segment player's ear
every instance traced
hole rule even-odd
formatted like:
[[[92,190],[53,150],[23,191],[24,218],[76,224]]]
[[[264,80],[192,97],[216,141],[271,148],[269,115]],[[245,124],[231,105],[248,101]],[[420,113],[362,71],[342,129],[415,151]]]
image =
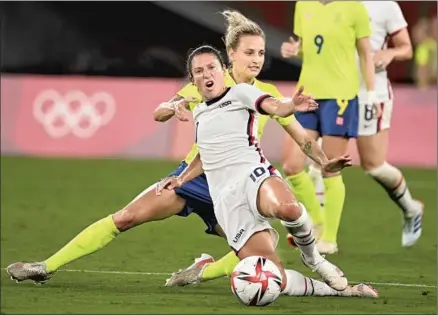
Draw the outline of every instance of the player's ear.
[[[228,54],[228,58],[230,63],[233,64],[235,53],[235,51],[231,48],[229,48],[227,52]]]

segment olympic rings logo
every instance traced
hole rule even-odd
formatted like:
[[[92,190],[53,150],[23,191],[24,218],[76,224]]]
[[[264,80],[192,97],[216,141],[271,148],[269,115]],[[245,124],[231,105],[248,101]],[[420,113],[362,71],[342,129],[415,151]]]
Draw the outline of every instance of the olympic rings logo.
[[[116,109],[116,104],[114,98],[109,94],[105,92],[98,92],[88,97],[83,91],[74,90],[62,95],[55,90],[46,90],[38,94],[33,104],[33,114],[36,120],[41,123],[47,134],[53,138],[61,138],[70,134],[83,139],[93,136],[99,128],[108,124],[114,116]]]

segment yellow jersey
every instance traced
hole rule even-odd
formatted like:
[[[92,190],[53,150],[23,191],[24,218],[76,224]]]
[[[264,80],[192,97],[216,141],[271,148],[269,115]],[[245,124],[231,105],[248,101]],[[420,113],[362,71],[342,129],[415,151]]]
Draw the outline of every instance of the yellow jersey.
[[[199,101],[190,103],[189,107],[191,111],[200,103],[203,101],[200,93],[195,84],[189,83],[180,90],[176,94],[182,97],[190,97],[194,98]],[[274,116],[272,117],[268,115],[260,115],[258,125],[258,138],[260,139],[263,133],[265,127],[269,119],[272,118],[276,120],[280,125],[284,126],[288,125],[292,122],[294,115],[285,118]],[[262,91],[267,93],[274,97],[279,98],[283,97],[278,90],[273,84],[265,83],[255,79],[253,85]],[[195,158],[198,152],[198,148],[195,143],[192,148],[186,157],[184,161],[188,164]],[[236,85],[236,83],[227,70],[225,81],[226,86],[229,87]]]
[[[359,93],[359,72],[356,59],[356,41],[361,38],[370,37],[371,31],[369,17],[365,7],[360,1],[334,1],[324,4],[318,1],[298,1],[295,8],[294,27],[294,33],[301,38],[301,45],[303,62],[299,82],[305,89],[305,93],[310,94],[316,99],[352,99]]]

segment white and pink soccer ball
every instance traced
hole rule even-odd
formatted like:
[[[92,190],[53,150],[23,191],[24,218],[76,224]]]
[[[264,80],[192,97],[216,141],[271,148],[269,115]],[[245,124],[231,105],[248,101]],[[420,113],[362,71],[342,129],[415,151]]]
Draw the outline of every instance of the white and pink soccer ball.
[[[236,266],[231,276],[231,288],[233,293],[240,302],[248,306],[265,306],[270,304],[276,300],[281,293],[282,275],[278,267],[271,261],[265,257],[257,256],[250,256],[240,261]]]

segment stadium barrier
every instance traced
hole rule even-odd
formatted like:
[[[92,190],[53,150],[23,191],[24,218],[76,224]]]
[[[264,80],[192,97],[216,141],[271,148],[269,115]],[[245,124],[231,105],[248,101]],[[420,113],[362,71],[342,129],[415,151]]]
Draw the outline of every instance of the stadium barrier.
[[[122,157],[182,159],[191,147],[194,138],[193,124],[172,120],[167,123],[154,122],[152,115],[155,108],[159,103],[172,97],[184,83],[181,79],[152,79],[40,76],[2,75],[1,112],[1,153],[11,155],[84,157]],[[420,91],[412,87],[404,86],[394,86],[395,108],[393,115],[388,161],[400,165],[435,167],[437,154],[437,89]],[[284,149],[283,140],[287,136],[275,122],[271,121],[267,126],[261,145],[267,157],[272,161],[281,161]],[[295,87],[294,83],[277,82],[278,89],[285,95],[292,95]],[[349,150],[357,164],[359,158],[353,141]]]

